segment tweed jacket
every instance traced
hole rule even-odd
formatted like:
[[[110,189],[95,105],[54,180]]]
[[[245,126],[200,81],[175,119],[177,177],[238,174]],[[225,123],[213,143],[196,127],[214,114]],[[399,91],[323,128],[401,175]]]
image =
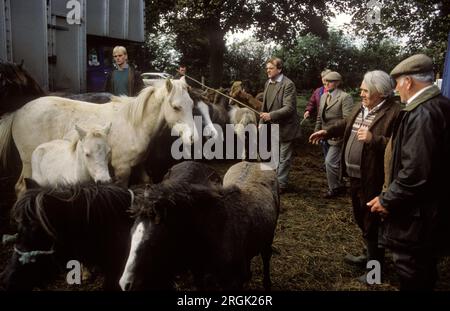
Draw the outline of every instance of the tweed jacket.
[[[336,122],[344,119],[349,116],[354,106],[353,98],[347,93],[339,89],[335,89],[333,93],[332,99],[325,109],[325,105],[328,93],[323,94],[320,100],[320,106],[316,122],[315,131],[328,128]],[[338,145],[342,143],[342,137],[335,137],[327,141],[331,145]]]
[[[301,136],[300,119],[297,113],[296,87],[292,81],[284,75],[281,81],[277,83],[274,90],[275,94],[274,100],[268,103],[267,92],[269,81],[266,82],[263,97],[263,108],[262,112],[269,112],[273,123],[279,125],[280,133],[280,142],[287,142],[299,137]]]

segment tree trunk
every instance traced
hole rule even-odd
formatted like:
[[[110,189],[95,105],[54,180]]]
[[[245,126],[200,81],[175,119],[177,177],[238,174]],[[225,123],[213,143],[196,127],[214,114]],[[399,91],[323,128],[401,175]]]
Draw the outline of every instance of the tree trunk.
[[[219,19],[211,19],[208,28],[207,32],[209,43],[210,54],[209,58],[210,80],[210,86],[215,88],[219,88],[222,83],[223,63],[225,48],[224,33],[222,29],[220,28]]]

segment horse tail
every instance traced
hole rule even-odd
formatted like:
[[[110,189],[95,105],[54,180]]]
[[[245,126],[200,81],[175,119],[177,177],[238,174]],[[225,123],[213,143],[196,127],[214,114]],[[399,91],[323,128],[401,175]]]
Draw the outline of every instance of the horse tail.
[[[7,167],[7,162],[10,148],[12,139],[12,126],[14,117],[14,113],[10,113],[0,119],[0,156],[3,167]]]

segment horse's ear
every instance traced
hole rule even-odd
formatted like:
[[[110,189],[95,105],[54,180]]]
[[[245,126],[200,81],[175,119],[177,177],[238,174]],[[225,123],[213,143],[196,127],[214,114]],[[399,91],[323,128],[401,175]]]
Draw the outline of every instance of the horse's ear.
[[[25,183],[26,187],[26,189],[31,189],[40,188],[40,185],[34,180],[30,178],[24,178]]]
[[[106,126],[103,130],[105,136],[109,136],[108,135],[110,132],[112,124],[112,122],[110,122],[109,125]]]
[[[173,85],[170,79],[166,79],[166,86],[168,93],[172,93],[171,92],[173,88]]]
[[[78,133],[78,134],[80,138],[81,141],[86,135],[88,133],[77,125],[75,125],[75,128]]]

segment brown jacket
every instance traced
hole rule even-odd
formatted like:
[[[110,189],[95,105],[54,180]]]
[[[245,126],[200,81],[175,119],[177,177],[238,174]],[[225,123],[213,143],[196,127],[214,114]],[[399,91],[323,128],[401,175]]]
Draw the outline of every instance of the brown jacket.
[[[363,190],[365,198],[369,200],[380,194],[384,180],[384,153],[386,145],[392,133],[394,121],[402,107],[397,98],[388,98],[376,115],[368,130],[372,133],[372,139],[370,143],[365,143],[363,149],[361,157],[361,184],[364,185]],[[356,105],[350,115],[346,119],[339,121],[327,129],[327,138],[332,137],[338,137],[343,136],[343,145],[341,151],[341,177],[346,176],[345,153],[346,145],[349,139],[354,121],[361,110],[361,105]]]
[[[140,72],[135,69],[132,65],[129,65],[128,76],[128,96],[132,97],[137,96],[137,95],[144,87],[143,81],[140,75]],[[108,74],[106,81],[105,91],[114,94],[114,89],[113,80],[114,82],[113,76],[116,71],[117,70],[114,70]]]

